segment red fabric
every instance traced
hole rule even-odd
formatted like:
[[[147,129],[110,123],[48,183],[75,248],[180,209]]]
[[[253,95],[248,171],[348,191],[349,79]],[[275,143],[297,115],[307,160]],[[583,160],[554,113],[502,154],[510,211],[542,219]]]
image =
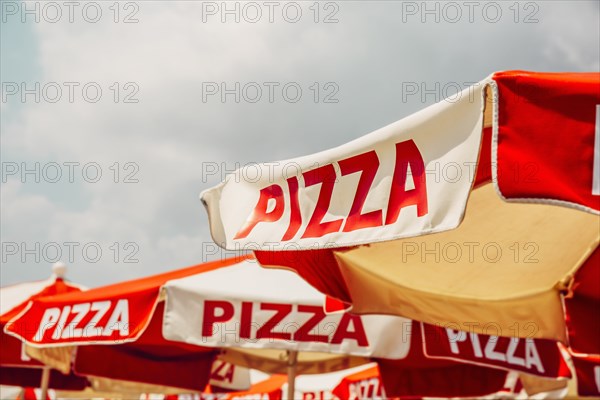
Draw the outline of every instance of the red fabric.
[[[457,360],[463,362],[482,365],[493,366],[508,370],[513,370],[550,378],[571,378],[571,373],[556,341],[541,339],[534,339],[499,337],[473,333],[455,331],[447,332],[446,328],[422,323],[425,339],[426,356],[432,357]]]
[[[332,249],[320,249],[318,250],[300,250],[278,251],[255,251],[254,254],[261,265],[265,267],[274,266],[281,266],[295,271],[305,280],[319,291],[336,299],[349,303],[351,303],[351,298],[334,256]],[[341,251],[345,248],[337,248],[336,251]]]
[[[23,390],[23,394],[22,398],[21,396],[17,397],[17,400],[39,400],[34,388],[24,388]],[[47,394],[45,400],[51,400],[51,398],[49,394]]]
[[[600,245],[577,271],[574,277],[573,286],[564,301],[566,313],[566,320],[569,337],[570,350],[577,377],[578,395],[583,396],[600,396],[600,320],[599,316],[600,304]]]
[[[404,361],[408,367],[415,367],[434,366],[438,362],[442,361],[442,355],[447,361],[449,357],[462,363],[474,363],[508,369],[517,369],[537,375],[551,377],[570,377],[570,372],[555,342],[544,340],[534,340],[543,368],[537,368],[535,363],[527,364],[529,368],[511,365],[506,361],[491,360],[484,357],[479,358],[468,352],[468,346],[460,345],[461,352],[457,354],[450,354],[448,341],[444,334],[445,348],[440,340],[442,336],[439,332],[429,336],[428,346],[434,355],[438,357],[435,361],[424,357],[422,344],[418,347],[411,346],[411,351]],[[334,298],[343,296],[347,298],[349,296],[332,251],[328,248],[323,250],[293,251],[281,251],[277,252],[259,251],[254,252],[262,266],[275,265],[283,266],[294,270],[318,290]],[[508,354],[508,339],[501,339],[495,348]],[[514,355],[519,358],[524,357],[524,338],[519,344]],[[487,343],[488,337],[479,334],[482,343]],[[440,365],[452,365],[456,361],[449,361]],[[414,322],[412,328],[419,327],[420,323]],[[420,337],[422,332],[415,333]],[[343,305],[338,303],[338,309]],[[587,335],[586,331],[582,330],[583,334]],[[590,311],[586,311],[588,317]]]
[[[210,349],[178,342],[168,341],[162,337],[162,318],[164,310],[164,303],[160,302],[150,323],[142,335],[136,342],[116,345],[94,345],[78,347],[74,369],[77,374],[94,376],[160,385],[171,386],[197,391],[202,391],[206,386],[210,378],[211,367],[217,352]]]
[[[344,377],[336,387],[331,392],[340,399],[347,399],[356,400],[365,399],[384,398],[384,393],[379,374],[379,368],[376,366]]]
[[[565,298],[566,320],[569,336],[569,344],[573,351],[580,353],[584,353],[600,355],[600,319],[599,315],[600,305],[600,246],[593,253],[579,269],[575,275],[572,289],[572,293]]]
[[[0,366],[7,366],[38,367],[42,367],[43,364],[35,360],[27,360],[23,359],[23,343],[16,338],[8,335],[1,331],[0,332]],[[0,326],[1,330],[4,326]]]
[[[36,299],[29,310],[20,318],[10,325],[10,331],[15,332],[35,343],[34,338],[48,309],[54,307],[60,310],[60,321],[49,324],[44,336],[46,343],[69,342],[87,343],[78,347],[73,370],[78,374],[178,387],[201,392],[208,382],[215,352],[204,348],[165,340],[162,335],[163,303],[157,303],[162,285],[170,280],[205,272],[237,263],[250,256],[244,256],[221,261],[216,261],[149,277],[98,288],[79,293],[70,293]],[[100,332],[111,327],[110,318],[117,308],[115,304],[123,300],[128,301],[119,326],[126,326],[128,333],[118,336],[119,329],[113,330],[109,329],[107,337],[100,333],[95,336],[83,335],[73,338],[70,332],[65,339],[60,333],[62,328],[69,325],[74,318],[82,317],[76,327],[81,329],[100,313],[89,307],[82,312],[77,311],[73,308],[77,305],[112,304],[94,326],[102,328]],[[51,339],[56,328],[57,338]],[[68,316],[62,321],[63,314]],[[99,330],[91,330],[92,334]]]
[[[23,345],[21,341],[4,333],[4,329],[6,325],[10,320],[24,309],[30,301],[41,297],[73,292],[80,292],[81,288],[71,285],[62,279],[58,278],[55,281],[41,291],[36,293],[31,293],[31,297],[22,303],[0,316],[0,384],[25,387],[39,387],[41,382],[42,368],[43,364],[35,360],[27,360],[23,359],[22,349]],[[52,370],[50,375],[49,388],[72,390],[83,390],[88,384],[87,379],[73,375],[64,375],[57,371]]]
[[[0,316],[0,347],[3,351],[0,351],[0,365],[7,366],[41,367],[42,364],[34,360],[24,360],[22,356],[22,342],[15,338],[4,333],[4,329],[7,323],[24,309],[28,305],[30,301],[43,297],[66,293],[77,292],[81,292],[80,288],[72,285],[58,277],[55,281],[41,291],[33,294],[27,300]]]
[[[20,396],[17,397],[17,400],[38,400],[37,395],[34,388],[24,388],[23,390],[22,397]],[[50,396],[48,394],[45,399],[50,400]]]
[[[474,188],[490,182],[492,178],[491,159],[491,146],[492,128],[491,127],[483,129],[481,146],[480,150],[475,179]]]
[[[94,343],[101,341],[112,343],[116,340],[134,339],[143,331],[151,318],[163,284],[170,280],[176,279],[205,272],[238,263],[250,256],[240,256],[221,261],[216,261],[152,276],[111,285],[82,292],[40,298],[33,301],[29,310],[23,315],[14,321],[8,329],[11,332],[16,333],[29,342],[50,344],[61,343]],[[77,312],[70,312],[72,306],[87,303],[93,306],[83,313],[83,317],[77,325],[79,331],[85,326],[98,314],[93,309],[94,304],[106,303],[108,308],[101,318],[94,326],[107,329],[112,316],[116,315],[120,301],[126,302],[125,310],[136,310],[126,315],[127,335],[116,329],[117,325],[110,325],[114,328],[107,336],[96,329],[83,331],[77,336],[73,334],[63,335],[58,338],[51,339],[55,331],[67,327],[77,316]],[[44,321],[44,317],[50,308],[58,308],[62,319],[63,313],[68,314],[67,319],[59,323],[49,324]],[[38,331],[42,324],[46,329],[42,333]]]
[[[339,300],[326,295],[324,303],[324,310],[326,314],[341,312],[349,311],[352,305],[352,304],[345,302]]]
[[[497,163],[499,188],[506,198],[554,199],[571,202],[600,211],[600,196],[592,195],[593,164],[596,117],[596,105],[600,104],[600,73],[536,73],[520,71],[498,72],[493,77],[499,88],[499,126]]]
[[[472,397],[481,396],[497,392],[503,388],[506,377],[505,371],[466,364],[447,367],[441,367],[419,368],[415,369],[398,367],[393,360],[379,361],[381,377],[384,383],[385,392],[387,396],[407,397]]]
[[[410,337],[411,343],[409,353],[405,359],[397,360],[377,359],[382,380],[386,395],[391,396],[454,397],[480,396],[496,392],[503,388],[507,372],[499,369],[495,369],[456,362],[451,360],[433,359],[427,358],[423,352],[423,339],[419,323],[413,323],[413,327]]]
[[[0,367],[0,384],[7,385],[25,387],[40,387],[41,384],[42,368]],[[63,390],[83,390],[88,386],[88,382],[86,378],[74,375],[65,375],[55,370],[50,371],[49,388]]]
[[[574,355],[572,354],[573,363],[576,371],[577,379],[578,394],[581,396],[600,396],[600,355],[592,356]]]
[[[167,357],[161,354],[163,349],[150,349],[130,344],[112,346],[83,346],[79,347],[74,369],[77,374],[124,380],[128,381],[176,387],[196,391],[202,391],[208,383],[215,352],[197,352],[193,353],[183,352]]]

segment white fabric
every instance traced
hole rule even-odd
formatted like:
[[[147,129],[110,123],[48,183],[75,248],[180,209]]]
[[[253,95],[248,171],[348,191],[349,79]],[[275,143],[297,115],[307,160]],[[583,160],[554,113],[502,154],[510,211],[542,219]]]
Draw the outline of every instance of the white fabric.
[[[211,370],[211,378],[208,384],[231,390],[247,390],[251,385],[251,376],[250,369],[229,363],[222,360],[216,359],[213,363]]]
[[[332,391],[345,377],[365,370],[371,368],[377,364],[371,363],[348,369],[334,372],[321,374],[303,375],[297,376],[295,383],[295,398],[300,399],[313,399],[326,400],[335,399]],[[283,393],[287,393],[287,383],[282,386]]]
[[[292,340],[267,338],[256,339],[258,328],[263,326],[277,313],[272,310],[260,310],[261,304],[270,303],[289,306],[290,312],[273,328],[273,332],[287,332],[294,336],[315,314],[299,311],[299,306],[310,306],[322,309],[325,297],[293,272],[283,270],[263,269],[252,259],[236,265],[169,282],[165,286],[166,295],[165,312],[163,320],[163,335],[165,339],[211,347],[271,348],[292,350],[339,353],[368,357],[370,356],[397,359],[405,358],[409,350],[411,321],[402,317],[374,315],[354,316],[362,321],[359,327],[355,321],[348,325],[346,330],[364,332],[367,343],[360,343],[352,338],[335,341],[335,336],[343,337],[342,313],[322,315],[319,323],[310,330],[310,334],[329,336],[326,342],[296,340],[296,335]],[[216,322],[208,330],[212,335],[203,335],[203,326],[208,323],[211,310],[206,309],[206,301],[226,302],[227,307],[234,310],[226,321]],[[244,321],[242,313],[242,302],[252,303],[252,313],[246,312],[246,318],[252,317],[250,325],[248,319]],[[251,333],[250,338],[245,338],[240,332],[245,324]],[[212,315],[223,316],[224,309],[218,308]]]
[[[488,78],[464,91],[370,134],[336,148],[307,156],[284,161],[247,166],[226,177],[224,183],[203,192],[200,196],[208,211],[212,237],[217,244],[230,250],[249,249],[280,250],[321,247],[331,245],[337,247],[384,241],[453,229],[460,224],[473,180],[480,147],[484,105],[483,88],[492,79]],[[341,174],[339,161],[371,151],[376,151],[379,163],[374,180],[370,183],[368,193],[361,214],[382,209],[384,226],[374,226],[343,232],[344,224],[335,232],[318,237],[303,237],[324,185],[316,184],[305,187],[304,173],[331,164],[337,172],[332,197],[322,222],[343,219],[345,224],[357,190],[359,179],[364,173]],[[386,225],[386,214],[389,202],[392,178],[396,163],[396,144],[413,140],[425,164],[428,213],[419,217],[414,206],[408,206],[402,209],[397,220]],[[278,203],[272,198],[266,212],[271,212],[277,204],[284,204],[282,215],[273,222],[259,222],[246,237],[237,237],[257,206],[261,190],[273,185],[278,186],[284,194]],[[286,179],[296,177],[298,181],[298,199],[302,225],[290,240],[282,240],[289,226],[292,211],[290,196],[291,191]],[[409,175],[404,189],[409,190],[415,186]]]
[[[55,284],[57,276],[53,275],[51,277],[45,280],[20,283],[0,288],[0,315],[3,315],[18,306],[28,301],[33,296],[41,292],[45,289]],[[68,282],[68,286],[77,287],[83,290],[87,289],[85,287]]]
[[[19,305],[29,300],[30,297],[40,292],[46,288],[54,284],[56,278],[52,277],[45,280],[21,283],[0,288],[0,315],[3,315]]]
[[[38,294],[47,288],[55,284],[57,277],[53,274],[50,278],[44,280],[20,283],[0,288],[0,315],[3,315],[18,306],[29,301],[31,297]],[[68,282],[67,285],[72,287],[76,287],[82,290],[87,290],[85,286],[78,285]]]

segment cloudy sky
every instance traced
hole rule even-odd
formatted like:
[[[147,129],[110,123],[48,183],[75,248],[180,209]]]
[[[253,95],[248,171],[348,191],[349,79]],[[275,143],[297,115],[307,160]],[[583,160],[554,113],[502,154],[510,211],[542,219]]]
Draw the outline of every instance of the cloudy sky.
[[[2,189],[1,196],[2,286],[27,280],[47,278],[52,262],[60,259],[69,265],[68,278],[91,287],[194,264],[227,255],[216,251],[209,234],[206,214],[198,198],[200,191],[218,183],[226,172],[248,163],[286,159],[336,146],[404,117],[496,71],[514,69],[541,71],[598,71],[600,67],[599,5],[598,1],[458,2],[355,1],[241,2],[157,1],[53,3],[2,1],[1,62],[2,97],[1,114]]]

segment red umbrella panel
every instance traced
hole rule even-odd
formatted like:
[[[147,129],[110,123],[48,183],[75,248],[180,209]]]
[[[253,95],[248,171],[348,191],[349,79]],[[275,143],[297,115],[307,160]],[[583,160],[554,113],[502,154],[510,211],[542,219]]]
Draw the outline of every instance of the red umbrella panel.
[[[32,299],[13,313],[13,321],[6,324],[3,333],[17,330],[25,336],[46,335],[55,346],[43,349],[28,345],[29,353],[64,373],[72,371],[91,380],[96,390],[109,391],[114,387],[139,393],[150,386],[158,390],[172,391],[177,388],[181,390],[203,391],[210,379],[212,367],[217,353],[214,349],[165,340],[161,334],[163,302],[159,301],[161,284],[169,279],[184,276],[190,273],[190,268],[137,280],[132,283],[125,283],[79,292],[74,292]],[[18,316],[34,312],[37,304],[59,304],[63,297],[67,302],[58,307],[50,307],[35,320],[28,319],[22,320]],[[193,270],[211,270],[235,261],[209,263]],[[67,301],[72,297],[79,299],[74,304]],[[73,344],[85,344],[74,349]],[[11,340],[21,341],[10,336]]]
[[[545,73],[512,71],[496,73],[461,93],[342,146],[305,157],[251,166],[260,170],[259,179],[250,182],[243,167],[217,186],[200,194],[208,213],[214,242],[227,249],[252,248],[262,265],[294,270],[321,292],[352,305],[353,314],[396,314],[443,328],[467,332],[456,345],[474,344],[471,333],[490,334],[490,324],[499,328],[491,335],[557,341],[571,347],[572,354],[590,364],[597,354],[592,345],[581,347],[577,341],[597,343],[596,326],[572,328],[578,312],[583,313],[582,321],[596,316],[589,301],[573,299],[573,310],[565,312],[562,297],[583,290],[574,285],[574,277],[594,252],[600,241],[600,73]],[[492,356],[496,361],[512,359],[513,364],[528,364],[526,358],[508,356],[519,344],[508,341],[504,356]],[[456,351],[456,347],[430,348],[431,356]],[[476,358],[478,346],[472,347],[470,358]],[[590,261],[596,271],[600,266]]]
[[[64,293],[75,292],[80,292],[83,288],[67,281],[62,278],[65,271],[63,265],[57,265],[53,275],[47,280],[23,283],[10,286],[2,287],[0,291],[0,345],[0,384],[25,387],[41,387],[44,364],[32,359],[26,354],[23,343],[19,340],[5,333],[4,328],[11,318],[19,314],[32,299]],[[63,374],[58,371],[51,371],[49,377],[49,387],[60,389],[81,390],[88,386],[88,381],[82,377],[76,376],[71,373]]]

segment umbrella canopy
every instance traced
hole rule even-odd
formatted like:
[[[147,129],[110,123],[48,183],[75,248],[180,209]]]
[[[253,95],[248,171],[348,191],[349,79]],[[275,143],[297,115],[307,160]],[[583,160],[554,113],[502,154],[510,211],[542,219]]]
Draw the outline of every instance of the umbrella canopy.
[[[144,333],[136,342],[107,347],[93,345],[80,348],[72,358],[72,347],[49,348],[42,350],[26,345],[20,340],[5,333],[4,329],[11,319],[24,311],[33,299],[50,298],[68,293],[81,293],[85,288],[66,281],[62,278],[65,272],[63,265],[54,265],[55,274],[47,281],[31,282],[6,287],[1,290],[2,323],[1,379],[2,383],[24,387],[42,387],[44,370],[49,372],[49,387],[79,393],[83,389],[92,389],[93,394],[122,392],[132,394],[147,391],[166,392],[179,392],[183,388],[190,390],[203,390],[207,383],[227,389],[243,389],[249,387],[249,370],[223,362],[213,362],[215,352],[195,346],[187,346],[180,343],[163,341],[161,332],[161,319],[157,318],[150,321]],[[38,330],[38,325],[22,325],[23,329]],[[158,313],[162,313],[162,304],[157,304]]]
[[[215,262],[80,293],[37,299],[8,326],[7,331],[40,348],[79,344],[73,370],[95,376],[106,376],[108,369],[128,371],[136,366],[125,359],[117,365],[110,362],[113,353],[123,346],[140,346],[153,343],[178,343],[190,351],[196,349],[204,353],[221,350],[223,360],[272,372],[287,372],[290,352],[300,351],[294,367],[299,374],[320,373],[347,368],[374,359],[382,363],[382,371],[386,371],[384,383],[392,386],[388,393],[394,394],[393,383],[403,374],[426,375],[421,384],[411,386],[410,394],[423,395],[430,393],[433,381],[438,391],[448,386],[448,393],[456,395],[481,395],[495,392],[501,388],[511,365],[482,361],[487,367],[466,364],[458,361],[460,357],[428,358],[424,352],[422,326],[402,317],[376,315],[360,316],[343,312],[327,314],[323,311],[325,297],[292,272],[262,269],[251,256]],[[564,362],[555,346],[547,352],[540,350],[543,373],[553,377],[563,376]],[[156,379],[152,362],[138,373]],[[473,372],[479,376],[480,385],[476,388],[467,388]],[[102,304],[104,316],[99,317],[97,312],[87,314],[95,304]],[[538,365],[534,364],[525,371],[537,374]],[[525,346],[521,346],[514,354],[517,358],[522,356]],[[162,375],[168,375],[171,369],[162,367]],[[117,306],[125,300],[127,306]],[[92,362],[104,358],[106,362]],[[37,329],[25,329],[33,325]]]
[[[345,376],[343,378],[332,391],[334,398],[353,400],[382,400],[388,398],[382,385],[378,366],[375,365],[369,368],[361,370]],[[516,373],[509,373],[506,377],[503,387],[497,392],[478,398],[490,398],[488,399],[500,398],[504,399],[517,398],[557,399],[566,397],[567,389],[565,383],[557,385],[542,379],[534,379],[538,387],[534,387],[528,382],[527,390],[524,386],[522,380],[526,381],[532,377],[528,377],[520,376]],[[413,381],[409,381],[409,386],[411,385]]]
[[[295,270],[320,291],[350,304],[354,313],[386,313],[405,316],[447,328],[497,336],[546,339],[571,344],[567,333],[579,313],[567,310],[574,318],[566,318],[562,300],[577,293],[574,277],[588,261],[596,272],[600,267],[593,255],[600,240],[600,73],[541,73],[513,71],[497,73],[463,92],[382,129],[334,149],[297,159],[252,166],[261,179],[245,180],[246,172],[243,168],[225,179],[223,183],[200,194],[211,220],[211,232],[216,243],[226,248],[255,248],[260,264]],[[582,375],[581,382],[591,382],[598,351],[590,344],[592,351],[571,351]],[[588,295],[571,303],[589,320],[594,304]],[[596,341],[579,324],[576,341]]]
[[[347,354],[363,357],[384,357],[394,359],[404,358],[409,350],[409,342],[397,334],[410,330],[411,321],[400,317],[376,315],[359,316],[347,313],[325,314],[323,308],[324,296],[292,272],[280,270],[268,270],[261,268],[253,258],[235,265],[167,282],[163,289],[166,296],[163,329],[163,335],[170,340],[205,346],[232,349],[260,349],[264,348],[310,352],[299,356],[312,357],[317,351],[327,355],[317,355],[325,360],[339,354]],[[299,373],[322,372],[326,370],[300,369]],[[257,353],[243,352],[244,355]]]
[[[15,329],[32,334],[52,328],[48,333],[58,345],[43,349],[26,345],[27,353],[46,364],[66,374],[72,371],[78,375],[87,377],[95,391],[140,393],[145,391],[170,392],[185,390],[202,391],[209,382],[211,371],[216,354],[215,350],[164,340],[161,331],[161,315],[163,304],[157,300],[160,292],[160,283],[169,278],[181,276],[189,271],[178,271],[173,273],[136,281],[130,285],[113,285],[105,291],[101,290],[102,300],[94,301],[94,293],[98,293],[97,289],[80,292],[73,292],[31,299],[12,315],[13,317],[28,313],[32,306],[40,301],[45,304],[65,298],[64,307],[58,309],[63,313],[63,320],[54,319],[57,309],[51,306],[44,319],[36,320],[29,319],[20,323],[8,322],[2,333]],[[124,306],[130,299],[140,313],[131,313],[134,320],[131,326],[134,339],[120,340],[119,333],[129,331],[129,306]],[[84,337],[83,331],[92,332],[114,346],[99,346],[94,338]],[[76,348],[76,357],[74,343],[62,341],[68,338],[82,338],[87,345]],[[125,301],[112,303],[110,297],[116,295],[125,297]],[[213,263],[202,268],[215,268],[226,263]],[[76,299],[77,304],[68,303],[68,299]],[[9,338],[20,343],[15,337]],[[83,325],[78,329],[78,322]],[[22,386],[36,386],[29,384]]]
[[[501,198],[510,201],[567,206],[596,214],[600,212],[600,139],[596,121],[600,112],[600,73],[559,74],[513,71],[495,74],[456,95],[365,136],[333,149],[299,158],[249,166],[235,171],[219,185],[203,192],[201,198],[209,214],[211,233],[216,243],[228,249],[285,250],[352,246],[440,232],[456,228],[461,222],[472,185],[492,180]],[[486,137],[484,127],[492,127]]]
[[[216,360],[214,351],[207,349],[163,340],[161,332],[161,320],[159,316],[164,306],[160,303],[157,307],[157,316],[153,317],[145,331],[136,342],[120,344],[118,342],[111,346],[99,345],[89,345],[77,347],[65,346],[40,348],[26,345],[26,353],[46,364],[62,371],[72,371],[87,378],[94,393],[125,393],[130,396],[142,393],[178,393],[184,391],[203,391],[207,384],[226,389],[240,390],[249,387],[249,371],[245,368]]]
[[[77,295],[54,296],[33,301],[5,329],[26,340],[34,348],[29,351],[54,366],[66,371],[71,369],[71,346],[79,345],[72,370],[80,374],[95,377],[94,390],[115,391],[114,380],[149,383],[199,391],[206,385],[212,361],[219,348],[228,347],[221,358],[272,372],[299,371],[313,373],[349,367],[367,362],[367,358],[379,350],[380,357],[390,350],[372,347],[382,332],[365,327],[361,320],[346,315],[326,317],[322,311],[323,296],[292,273],[284,272],[302,286],[296,292],[296,302],[310,299],[307,304],[285,303],[280,305],[298,308],[293,313],[305,313],[311,320],[302,320],[305,333],[297,332],[295,344],[289,341],[272,341],[279,336],[271,331],[282,315],[271,316],[274,298],[264,297],[265,287],[286,287],[287,283],[279,272],[269,273],[264,282],[259,275],[243,273],[247,269],[263,273],[267,271],[257,267],[254,260],[248,257],[214,262],[124,283],[91,290]],[[223,312],[240,305],[244,310],[244,318],[252,318],[251,302],[257,302],[255,314],[265,326],[254,333],[258,338],[258,346],[246,339],[242,344],[220,339],[223,332],[213,335],[213,340],[195,340],[198,336],[191,335],[189,339],[178,336],[180,328],[187,332],[196,320],[193,312],[198,311],[205,322],[200,322],[200,331],[214,328],[208,324],[223,322]],[[217,301],[208,301],[204,310],[195,308],[180,290],[180,285],[193,284],[198,276],[223,292]],[[388,332],[401,331],[402,324],[411,322],[401,317],[382,317],[370,319],[376,329],[392,328]],[[324,317],[320,327],[325,331],[341,321],[342,328],[335,331],[329,343],[323,343],[317,337],[311,345],[311,328]],[[251,286],[254,290],[243,292],[244,305],[233,303],[240,298],[229,298],[232,292],[225,289],[235,281]],[[407,348],[398,347],[397,357],[402,357]],[[111,378],[109,387],[99,378]],[[338,354],[320,353],[315,350],[336,352]],[[297,350],[312,350],[298,355]],[[250,349],[272,348],[256,352]],[[57,351],[57,346],[64,346],[64,351]],[[290,329],[296,323],[288,320]],[[347,343],[356,340],[357,346]],[[267,279],[274,274],[277,279]],[[384,323],[376,323],[383,318]]]
[[[313,252],[311,257],[295,257],[293,264],[311,282],[335,276],[346,285],[344,299],[352,301],[352,311],[358,313],[381,313],[402,315],[421,321],[467,331],[505,336],[532,337],[566,341],[566,333],[561,294],[567,288],[569,280],[596,247],[600,236],[598,217],[567,208],[541,205],[507,203],[500,200],[491,186],[487,185],[472,191],[463,223],[456,230],[413,238],[373,244],[345,250],[335,250],[328,253]],[[260,251],[257,255],[262,264],[270,265],[291,264],[292,256],[286,253],[272,254]]]
[[[466,334],[454,325],[454,330],[418,323],[399,317],[379,315],[359,315],[342,312],[326,314],[323,308],[324,296],[290,271],[264,269],[250,260],[240,264],[168,282],[164,287],[166,297],[163,330],[166,339],[192,344],[225,348],[224,357],[234,363],[273,372],[277,372],[261,354],[264,348],[306,351],[311,353],[300,353],[300,361],[304,357],[322,357],[322,363],[299,365],[298,373],[327,372],[325,361],[339,363],[336,353],[344,353],[367,357],[402,360],[406,368],[414,367],[418,363],[433,365],[433,360],[425,360],[423,353],[441,359],[473,362],[482,365],[511,369],[549,377],[571,377],[556,342],[548,340],[511,340],[484,335]],[[495,355],[499,350],[506,354],[502,360]],[[470,351],[475,344],[481,348]]]
[[[257,267],[252,255],[212,262],[149,277],[94,289],[80,293],[38,299],[29,303],[27,308],[7,326],[6,332],[15,335],[35,347],[48,347],[82,345],[77,350],[79,355],[89,352],[98,355],[123,349],[118,346],[100,346],[120,344],[147,347],[177,344],[184,350],[199,352],[208,355],[223,347],[227,348],[227,355],[253,367],[260,366],[271,372],[285,372],[288,366],[286,352],[310,349],[310,353],[302,354],[298,361],[298,370],[320,372],[325,370],[345,368],[363,363],[376,350],[371,343],[366,346],[339,345],[332,338],[332,343],[310,342],[310,338],[297,337],[297,341],[277,340],[277,334],[268,332],[272,337],[244,340],[243,332],[236,335],[234,330],[215,332],[205,337],[198,337],[215,326],[221,326],[223,307],[236,309],[239,314],[241,305],[240,298],[230,298],[227,286],[235,285],[231,271],[266,271]],[[271,289],[286,288],[281,283],[269,282],[270,286],[262,286],[259,276],[250,279],[245,274],[246,280],[234,280],[252,287],[254,296],[243,300],[257,303],[256,308],[244,314],[244,318],[256,317],[274,326],[277,322],[264,297]],[[203,309],[194,304],[199,298],[192,298],[190,303],[179,286],[197,280],[211,282],[210,288],[223,291],[216,304],[208,301],[208,306]],[[316,315],[315,306],[322,310],[323,296],[292,273],[283,272],[305,287],[299,292],[311,290],[313,308],[300,321]],[[401,317],[383,317],[387,323],[385,327],[395,327],[401,331],[402,324],[411,322]],[[258,354],[244,349],[271,348]],[[352,319],[347,325],[350,336],[355,328]],[[183,329],[191,336],[182,338],[177,329]],[[336,352],[337,355],[314,353],[318,350]],[[341,332],[340,341],[354,341],[358,339],[344,337]],[[81,372],[81,361],[76,361],[75,370]],[[358,333],[365,336],[371,328],[365,328]],[[326,322],[336,321],[340,316],[331,316]],[[261,335],[271,328],[267,327],[259,332],[252,333]],[[218,284],[211,280],[216,273]],[[242,323],[256,323],[245,319]],[[286,317],[289,313],[275,315]],[[125,361],[122,369],[128,369]],[[202,320],[206,316],[206,325]]]
[[[30,301],[36,298],[63,293],[79,292],[85,288],[62,279],[66,271],[64,265],[58,263],[53,266],[53,274],[49,279],[12,285],[0,288],[0,348],[0,384],[27,387],[41,387],[44,373],[44,364],[32,359],[26,354],[23,342],[3,332],[7,323],[24,309]],[[69,374],[63,374],[57,371],[50,371],[48,378],[49,387],[64,389],[81,390],[89,384],[86,379]]]

